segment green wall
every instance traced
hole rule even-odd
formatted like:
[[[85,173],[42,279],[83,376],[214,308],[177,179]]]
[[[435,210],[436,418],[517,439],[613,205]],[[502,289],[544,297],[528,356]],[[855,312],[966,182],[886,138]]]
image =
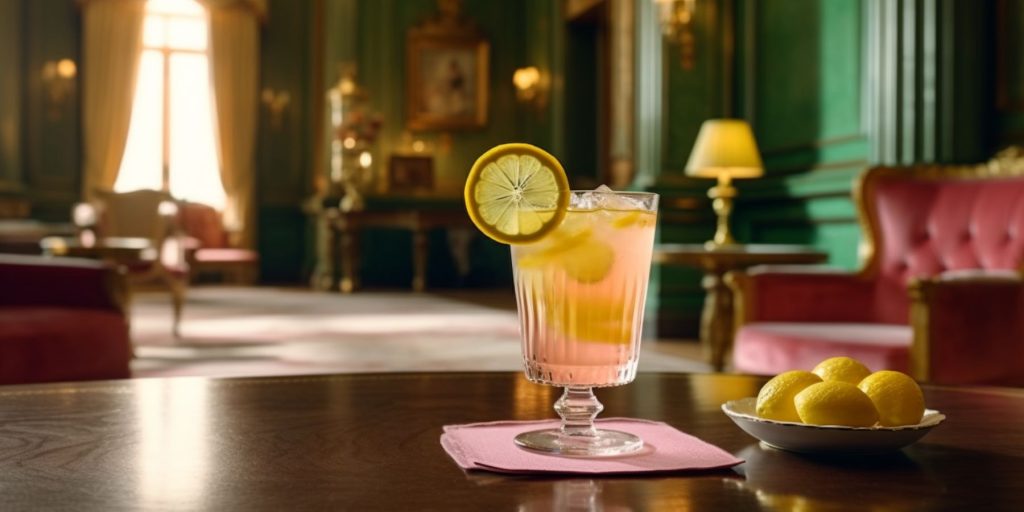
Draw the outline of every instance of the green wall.
[[[312,64],[314,2],[295,2],[288,0],[270,0],[269,15],[261,33],[261,90],[265,88],[288,92],[291,100],[278,126],[272,123],[267,109],[261,106],[255,154],[258,234],[257,246],[261,256],[261,279],[266,282],[298,282],[304,278],[309,269],[308,254],[311,241],[306,217],[301,208],[303,201],[311,195],[312,153],[314,133],[311,117],[311,94],[320,94],[312,86]]]
[[[0,0],[0,194],[13,194],[22,190],[21,119],[21,84],[19,79],[21,63],[21,42],[22,6],[20,1],[10,0]]]
[[[77,86],[62,105],[50,103],[41,75],[44,63],[69,58],[80,64],[79,39],[80,14],[74,0],[0,0],[0,192],[30,203],[31,215],[39,219],[67,221],[72,204],[78,199],[81,156],[79,117],[80,106]]]
[[[514,70],[525,64],[526,40],[523,36],[524,12],[522,5],[486,0],[466,0],[463,7],[464,14],[476,23],[490,43],[489,90],[489,107],[486,125],[483,129],[445,132],[437,131],[422,132],[421,136],[435,145],[435,186],[443,193],[458,195],[472,164],[479,155],[497,143],[518,139],[523,131],[524,115],[515,100],[511,80]],[[375,150],[382,163],[398,145],[405,126],[405,33],[410,28],[436,13],[436,0],[379,0],[358,3],[357,48],[360,82],[369,92],[372,106],[383,115],[383,128]],[[450,149],[443,141],[450,136]]]
[[[1024,145],[1024,29],[1024,3],[1013,0],[997,0],[995,20],[993,29],[996,39],[996,79],[994,83],[994,93],[996,114],[995,133],[996,148],[1012,144]]]
[[[846,269],[858,268],[857,248],[861,235],[851,194],[854,179],[869,165],[978,161],[1006,142],[1023,140],[1024,124],[1021,72],[1024,42],[1018,35],[1024,16],[1018,2],[955,2],[943,0],[721,0],[701,3],[695,31],[699,55],[695,69],[686,71],[668,57],[665,166],[656,188],[664,195],[661,236],[663,242],[699,243],[711,236],[713,217],[704,194],[712,182],[685,179],[682,171],[701,121],[710,117],[741,117],[752,123],[765,164],[765,177],[736,183],[740,191],[732,226],[739,242],[806,244],[829,253],[829,264]],[[703,299],[696,271],[664,267],[661,275],[658,317],[663,336],[696,336],[698,312]],[[729,47],[736,51],[724,74],[715,64],[730,61]],[[1001,105],[992,105],[1000,87],[1007,92]],[[1003,75],[997,73],[995,54],[1001,55]],[[721,30],[723,22],[734,30]]]
[[[751,242],[804,243],[829,252],[831,263],[849,268],[854,267],[857,238],[854,210],[849,195],[851,179],[867,164],[868,152],[862,119],[862,6],[859,0],[764,0],[739,13],[748,28],[739,37],[753,51],[743,56],[748,73],[738,88],[747,95],[743,113],[753,120],[753,128],[765,163],[766,177],[739,183],[740,199],[735,224],[739,239]]]
[[[554,24],[552,2],[532,0],[525,3],[496,2],[485,0],[466,0],[462,12],[477,25],[490,44],[488,111],[486,127],[474,130],[424,131],[413,134],[434,147],[435,194],[458,199],[470,167],[478,156],[496,144],[525,138],[547,147],[553,138],[549,111],[526,111],[516,102],[511,80],[514,70],[537,57],[547,57],[554,42],[549,37],[527,38],[522,35],[528,16],[536,16],[539,23]],[[334,14],[324,22],[328,28],[323,66],[325,83],[328,87],[338,79],[337,64],[345,60],[356,60],[360,85],[369,93],[368,107],[382,115],[382,130],[373,150],[378,171],[385,172],[389,155],[397,149],[405,131],[405,32],[437,13],[435,0],[384,0],[354,3],[350,0],[327,0],[327,11]],[[511,279],[507,248],[478,236],[473,239],[470,248],[473,264],[469,275],[461,282],[455,277],[454,262],[448,252],[445,232],[438,231],[430,235],[428,286],[474,285],[483,286],[507,285]],[[365,286],[408,287],[411,277],[411,237],[407,232],[392,230],[374,230],[363,235],[360,275]],[[405,204],[416,205],[418,200],[408,199]]]

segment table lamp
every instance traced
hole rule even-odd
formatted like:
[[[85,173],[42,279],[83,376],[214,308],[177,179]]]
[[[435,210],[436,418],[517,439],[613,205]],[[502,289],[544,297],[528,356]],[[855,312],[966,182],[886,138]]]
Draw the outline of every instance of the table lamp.
[[[709,190],[708,195],[713,201],[713,208],[717,215],[717,228],[713,239],[704,244],[710,249],[736,244],[729,230],[729,217],[737,191],[732,185],[733,178],[755,178],[763,175],[763,166],[753,133],[748,123],[742,120],[732,119],[713,119],[705,121],[702,125],[686,166],[686,175],[704,178],[717,178],[717,185]]]

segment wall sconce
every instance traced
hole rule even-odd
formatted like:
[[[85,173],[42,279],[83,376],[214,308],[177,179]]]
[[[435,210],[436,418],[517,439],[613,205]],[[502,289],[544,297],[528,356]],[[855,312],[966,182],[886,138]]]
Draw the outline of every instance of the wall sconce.
[[[261,95],[261,102],[267,110],[269,114],[271,122],[271,126],[275,129],[281,128],[286,110],[290,103],[290,94],[286,91],[276,91],[271,88],[263,88]]]
[[[693,31],[693,22],[695,10],[696,0],[654,0],[659,8],[659,15],[662,32],[669,41],[678,45],[680,56],[680,62],[683,69],[693,70],[695,62],[695,37]]]
[[[59,119],[62,109],[74,91],[74,80],[77,74],[77,66],[73,60],[65,58],[55,61],[49,61],[44,64],[41,72],[42,82],[46,89],[49,102],[50,118]]]
[[[546,104],[547,99],[548,79],[546,73],[542,73],[536,66],[530,66],[516,69],[513,75],[513,83],[515,87],[517,100],[525,104],[530,104],[538,108],[543,108]]]

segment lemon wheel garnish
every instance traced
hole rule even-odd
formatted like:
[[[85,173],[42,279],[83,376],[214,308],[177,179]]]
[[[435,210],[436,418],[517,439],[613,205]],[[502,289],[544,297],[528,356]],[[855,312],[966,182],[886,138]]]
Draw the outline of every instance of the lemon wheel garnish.
[[[540,148],[524,143],[498,145],[484,153],[474,164],[467,179],[465,190],[465,200],[468,213],[474,224],[488,237],[505,244],[528,244],[541,239],[560,224],[565,216],[569,200],[569,185],[564,169],[554,157]]]

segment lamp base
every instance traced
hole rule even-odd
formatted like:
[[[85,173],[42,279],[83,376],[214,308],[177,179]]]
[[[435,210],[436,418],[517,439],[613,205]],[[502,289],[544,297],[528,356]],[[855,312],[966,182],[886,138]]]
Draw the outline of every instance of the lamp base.
[[[726,250],[741,245],[734,240],[729,241],[725,243],[720,243],[714,240],[707,240],[703,245],[706,250],[711,251],[722,250]]]
[[[731,185],[731,180],[728,175],[719,175],[718,184],[709,190],[708,196],[712,201],[712,205],[717,217],[716,231],[712,240],[705,243],[705,248],[712,250],[723,247],[737,245],[729,229],[729,218],[733,205],[733,200],[737,194],[737,189]]]

